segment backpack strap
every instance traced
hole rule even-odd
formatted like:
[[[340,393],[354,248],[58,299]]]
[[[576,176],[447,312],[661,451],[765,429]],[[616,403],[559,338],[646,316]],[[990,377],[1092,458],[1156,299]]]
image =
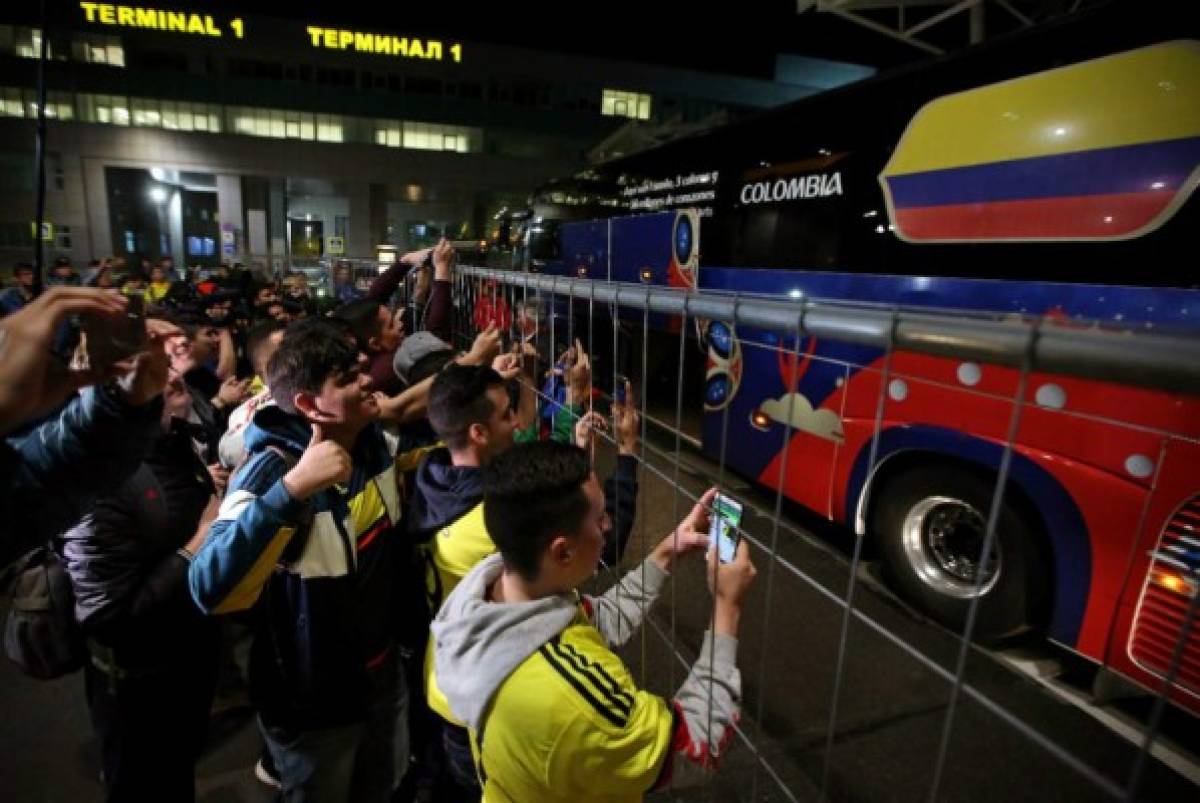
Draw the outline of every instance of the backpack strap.
[[[306,506],[305,511],[296,526],[293,536],[280,558],[280,563],[286,563],[298,556],[306,543],[313,521],[314,515],[311,506]],[[295,467],[299,460],[296,455],[276,445],[267,445],[267,449],[273,452],[283,460],[286,466],[285,473]]]

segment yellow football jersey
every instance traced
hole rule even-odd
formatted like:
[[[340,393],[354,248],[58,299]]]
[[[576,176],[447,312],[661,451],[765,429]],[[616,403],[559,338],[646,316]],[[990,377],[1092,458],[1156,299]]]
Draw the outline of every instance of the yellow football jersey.
[[[673,715],[665,699],[638,689],[624,663],[611,651],[581,610],[575,622],[527,658],[503,683],[494,695],[481,732],[470,734],[486,803],[611,803],[639,801],[656,785],[672,747]]]

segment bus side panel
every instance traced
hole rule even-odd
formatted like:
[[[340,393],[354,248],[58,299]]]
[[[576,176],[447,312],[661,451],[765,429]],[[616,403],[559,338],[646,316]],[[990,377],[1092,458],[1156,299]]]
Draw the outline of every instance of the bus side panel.
[[[645,283],[665,286],[667,282],[667,272],[672,259],[672,233],[675,216],[673,211],[615,219],[612,220],[612,234],[611,281],[628,283]],[[643,269],[651,272],[649,280],[644,280],[642,276]]]
[[[570,277],[595,279],[603,281],[607,279],[608,243],[608,222],[601,220],[564,224],[561,229],[562,257],[561,275]]]
[[[1196,479],[1200,462],[1200,443],[1173,438],[1166,445],[1162,463],[1131,564],[1105,657],[1113,668],[1129,676],[1156,692],[1161,690],[1189,607],[1193,603],[1196,586],[1194,573],[1191,587],[1167,589],[1153,579],[1160,569],[1200,564],[1200,501],[1197,497]],[[1171,699],[1194,711],[1200,710],[1200,621],[1193,624],[1174,687],[1170,691]]]
[[[872,350],[851,356],[845,344],[821,343],[810,351],[802,340],[798,362],[792,357],[797,347],[765,347],[769,334],[746,329],[741,334],[739,381],[726,409],[710,411],[705,420],[705,443],[725,446],[708,452],[729,466],[778,488],[785,421],[792,421],[785,492],[794,502],[851,525],[865,476],[852,477],[855,464],[864,461],[874,427],[883,367],[879,356],[862,369],[852,367]],[[1057,580],[1050,636],[1098,660],[1104,656],[1108,627],[1124,577],[1145,492],[1145,477],[1132,477],[1124,467],[1137,454],[1157,455],[1157,436],[1137,429],[1037,406],[1037,392],[1054,377],[1033,376],[1017,442],[1024,478],[1018,481],[1044,521]],[[894,354],[885,391],[884,424],[910,434],[903,448],[968,460],[994,472],[1010,423],[1018,372],[994,366],[980,366],[978,377],[957,361],[900,352]],[[1120,394],[1125,389],[1092,384],[1092,392]],[[939,438],[921,439],[915,433],[938,430]],[[1072,389],[1076,400],[1086,397],[1084,385]],[[1067,403],[1042,392],[1041,401]],[[799,392],[792,398],[784,390],[789,384]],[[877,463],[894,453],[883,448]],[[710,370],[731,368],[710,362]]]

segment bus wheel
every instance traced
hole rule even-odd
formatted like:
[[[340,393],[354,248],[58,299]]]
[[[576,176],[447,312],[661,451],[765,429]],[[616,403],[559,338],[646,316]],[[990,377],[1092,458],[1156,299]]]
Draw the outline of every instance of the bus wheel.
[[[1008,492],[997,523],[997,532],[985,567],[981,559],[994,484],[968,470],[944,467],[913,467],[885,481],[872,514],[873,530],[879,540],[887,577],[900,595],[948,627],[962,631],[973,599],[980,598],[974,638],[991,642],[1034,626],[1050,580],[1035,541],[1039,528],[1035,517],[1012,503]]]

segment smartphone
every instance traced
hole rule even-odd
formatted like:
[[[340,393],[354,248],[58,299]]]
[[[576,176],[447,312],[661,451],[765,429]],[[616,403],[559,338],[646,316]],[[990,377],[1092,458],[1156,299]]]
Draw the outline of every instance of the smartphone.
[[[85,316],[82,323],[87,339],[88,364],[95,368],[109,366],[140,351],[145,343],[144,298],[140,295],[129,295],[126,309],[123,315],[115,319]]]
[[[627,403],[626,387],[629,380],[626,376],[618,374],[615,377],[614,403],[622,405]]]
[[[723,494],[718,493],[714,498],[713,509],[710,515],[710,543],[717,551],[721,564],[733,561],[740,538],[740,531],[736,528],[740,525],[743,508],[742,504]]]

